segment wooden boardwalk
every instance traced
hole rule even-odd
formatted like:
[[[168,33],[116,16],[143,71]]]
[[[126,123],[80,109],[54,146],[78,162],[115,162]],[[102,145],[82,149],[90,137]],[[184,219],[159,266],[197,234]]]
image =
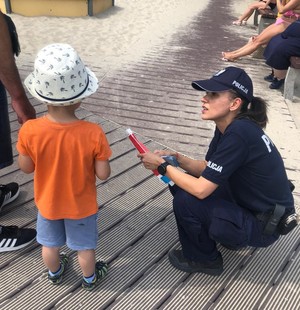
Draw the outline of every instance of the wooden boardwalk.
[[[63,249],[71,255],[71,263],[61,286],[54,287],[46,281],[46,271],[41,258],[41,247],[36,243],[20,251],[8,253],[1,253],[0,268],[0,309],[299,309],[300,298],[299,293],[300,274],[299,229],[294,230],[290,235],[282,238],[274,245],[266,249],[248,248],[235,253],[219,246],[225,260],[225,271],[219,278],[201,274],[187,274],[174,269],[168,262],[167,253],[170,248],[179,246],[175,221],[172,209],[172,198],[166,186],[142,167],[136,156],[136,152],[126,135],[125,127],[100,117],[84,109],[79,109],[78,117],[101,124],[106,133],[114,154],[111,159],[112,175],[107,181],[97,183],[100,206],[99,217],[100,240],[96,256],[109,262],[109,274],[94,292],[83,291],[80,287],[81,276],[75,253]],[[5,207],[0,222],[5,225],[16,224],[22,227],[35,227],[36,210],[33,199],[33,183],[32,176],[23,174],[15,164],[1,171],[1,182],[17,181],[21,186],[21,195],[15,202]],[[17,126],[13,111],[11,111],[13,144],[17,138]],[[143,136],[139,136],[149,148],[161,148],[159,144]],[[45,106],[36,105],[37,112],[43,113]]]
[[[108,180],[97,183],[99,206],[99,242],[96,254],[98,259],[105,259],[109,264],[109,274],[93,292],[87,292],[80,289],[81,275],[75,252],[65,249],[71,256],[71,262],[63,283],[56,288],[47,282],[46,270],[42,262],[40,245],[36,243],[20,251],[0,254],[0,309],[26,309],[30,310],[53,309],[198,309],[300,309],[300,248],[299,227],[267,249],[248,248],[238,251],[231,251],[219,246],[224,260],[225,271],[219,278],[201,274],[188,274],[177,270],[170,265],[167,258],[168,249],[179,246],[176,224],[172,209],[172,198],[167,187],[142,166],[136,155],[136,151],[127,137],[125,130],[130,127],[137,132],[139,138],[151,149],[166,147],[175,149],[193,157],[202,157],[205,153],[209,138],[212,134],[213,126],[199,120],[199,94],[190,88],[190,82],[195,78],[200,78],[199,70],[214,63],[213,71],[220,66],[219,61],[209,58],[204,65],[196,56],[198,52],[195,41],[202,36],[204,30],[200,27],[198,32],[193,29],[193,38],[183,30],[182,36],[178,34],[169,46],[153,48],[139,63],[125,66],[120,70],[107,72],[101,82],[101,87],[97,94],[87,99],[77,115],[81,118],[99,123],[106,133],[113,152],[111,160],[112,174]],[[1,183],[16,181],[21,185],[21,196],[14,202],[4,207],[0,217],[2,225],[18,225],[22,227],[35,227],[37,213],[33,198],[33,179],[19,170],[15,161],[13,165],[0,171]],[[299,156],[291,157],[290,150],[293,141],[289,139],[295,132],[299,138],[299,130],[295,128],[293,120],[282,98],[282,105],[272,105],[272,113],[280,113],[285,128],[271,133],[274,140],[284,131],[289,132],[284,147],[280,146],[290,178],[296,185],[295,196],[298,213],[300,208],[300,197]],[[251,75],[258,86],[264,73],[260,69],[265,67],[261,60],[246,59],[241,64]],[[19,126],[15,114],[11,110],[10,115],[14,151]],[[19,65],[21,74],[24,78],[32,68],[32,62]],[[281,94],[271,92],[263,86],[256,88],[260,93],[277,98]],[[45,106],[33,101],[39,116],[45,112]],[[199,27],[197,19],[191,26]],[[94,71],[100,74],[98,67]]]

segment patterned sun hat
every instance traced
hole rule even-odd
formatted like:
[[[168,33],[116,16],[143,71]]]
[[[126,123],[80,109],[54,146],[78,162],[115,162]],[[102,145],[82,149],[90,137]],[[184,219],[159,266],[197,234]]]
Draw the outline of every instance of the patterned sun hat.
[[[30,93],[38,100],[51,105],[55,105],[59,106],[64,105],[71,105],[93,94],[98,89],[98,80],[93,72],[89,68],[85,66],[74,48],[67,44],[56,43],[48,45],[40,50],[35,60],[34,67],[34,71],[25,79],[24,83]]]

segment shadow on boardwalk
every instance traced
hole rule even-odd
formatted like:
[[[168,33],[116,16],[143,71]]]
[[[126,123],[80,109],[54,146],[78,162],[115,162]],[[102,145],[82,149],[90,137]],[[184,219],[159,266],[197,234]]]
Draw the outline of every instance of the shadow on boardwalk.
[[[167,146],[194,157],[201,157],[205,154],[209,138],[214,127],[199,120],[199,95],[191,90],[190,83],[194,78],[199,78],[199,72],[204,72],[208,75],[222,65],[212,55],[204,61],[202,56],[212,51],[211,44],[199,54],[200,44],[212,30],[205,22],[208,17],[205,13],[193,21],[188,29],[184,29],[176,35],[170,45],[155,48],[147,54],[141,62],[124,67],[122,71],[108,72],[97,95],[87,99],[83,108],[78,111],[78,117],[101,124],[108,137],[113,153],[111,161],[112,175],[107,181],[97,183],[100,207],[99,216],[99,226],[100,238],[96,256],[109,262],[109,272],[107,276],[95,291],[87,292],[80,289],[81,276],[75,253],[71,252],[71,263],[61,286],[53,287],[47,282],[46,271],[41,258],[41,247],[36,243],[21,251],[1,254],[0,267],[0,309],[289,309],[299,309],[300,299],[299,292],[300,274],[299,243],[299,227],[267,249],[248,248],[235,252],[220,247],[225,263],[225,271],[219,278],[201,274],[187,274],[174,269],[168,262],[167,253],[170,248],[179,246],[175,220],[172,210],[172,199],[167,187],[142,167],[134,149],[126,135],[125,128],[130,127],[139,133],[139,138],[151,149]],[[13,165],[1,171],[1,183],[16,181],[21,185],[21,195],[15,202],[5,207],[1,216],[1,224],[25,227],[35,227],[36,210],[33,199],[33,176],[21,173],[15,161]],[[261,60],[245,59],[241,64],[259,81],[263,72],[257,72],[264,66]],[[10,112],[14,151],[17,138],[18,125],[15,114]],[[288,165],[294,180],[299,184],[299,169]],[[45,112],[45,106],[37,104],[36,109],[40,116]],[[25,65],[21,67],[21,76],[27,75],[29,68]],[[223,31],[222,36],[230,35],[220,25],[214,24]],[[283,107],[287,119],[292,123],[288,110]],[[296,187],[297,207],[299,211],[299,191]],[[220,47],[213,50],[217,57]],[[223,1],[215,0],[220,6]]]

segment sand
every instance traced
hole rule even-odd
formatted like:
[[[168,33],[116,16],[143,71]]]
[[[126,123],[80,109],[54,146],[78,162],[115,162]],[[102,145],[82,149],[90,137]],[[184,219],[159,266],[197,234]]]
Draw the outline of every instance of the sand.
[[[12,14],[11,15],[17,27],[20,39],[22,52],[18,61],[22,62],[24,57],[34,57],[40,48],[48,44],[56,42],[70,44],[78,51],[84,61],[89,64],[100,67],[106,70],[114,69],[124,61],[132,61],[136,60],[144,54],[151,46],[160,42],[169,40],[178,27],[182,26],[189,22],[193,16],[205,8],[210,0],[189,0],[188,2],[184,0],[170,0],[166,1],[156,0],[147,1],[137,0],[117,0],[115,6],[96,16],[78,17],[73,18],[63,17],[49,17],[45,16],[33,17],[28,17]]]

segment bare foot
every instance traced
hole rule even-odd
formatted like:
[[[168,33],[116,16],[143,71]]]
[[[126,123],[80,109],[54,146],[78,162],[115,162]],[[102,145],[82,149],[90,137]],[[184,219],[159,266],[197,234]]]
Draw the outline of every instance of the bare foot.
[[[236,25],[240,26],[242,23],[242,21],[238,20],[234,21],[231,23],[234,25]]]
[[[222,60],[225,61],[233,62],[237,59],[235,58],[234,57],[230,55],[230,52],[226,53],[227,52],[222,52]]]

